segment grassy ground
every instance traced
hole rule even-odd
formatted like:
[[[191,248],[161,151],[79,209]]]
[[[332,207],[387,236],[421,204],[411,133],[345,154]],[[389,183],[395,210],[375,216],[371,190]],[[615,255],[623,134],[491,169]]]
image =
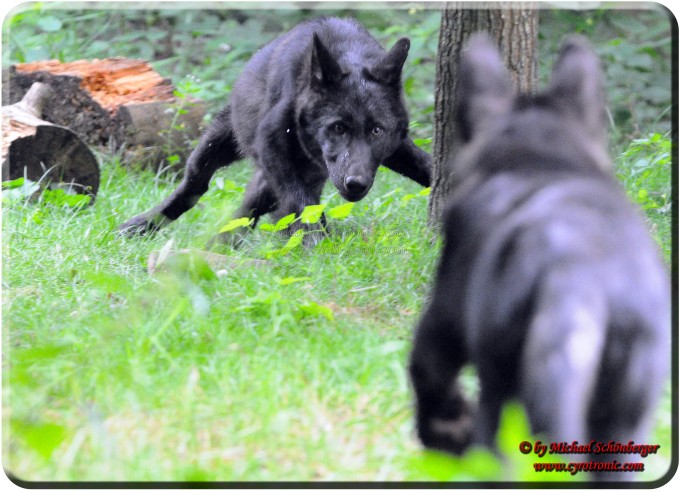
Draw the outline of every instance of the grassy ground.
[[[116,165],[105,167],[104,184],[95,206],[76,212],[30,203],[16,203],[4,208],[5,297],[3,307],[10,387],[6,409],[10,434],[8,470],[30,480],[219,480],[403,479],[399,460],[417,448],[411,437],[410,404],[404,365],[410,333],[425,294],[438,249],[425,229],[426,196],[404,201],[407,194],[419,192],[418,186],[384,172],[381,183],[347,220],[339,221],[337,242],[345,243],[344,252],[324,255],[300,249],[270,261],[266,268],[238,267],[216,279],[192,278],[180,269],[149,278],[145,266],[147,255],[173,238],[179,247],[201,247],[240,199],[239,187],[227,193],[214,186],[199,206],[154,239],[129,241],[115,236],[114,228],[123,219],[156,203],[169,189],[167,183],[154,182],[150,173],[132,180]],[[286,241],[270,232],[257,231],[237,256],[260,258]],[[228,184],[245,182],[250,169],[244,166],[224,172]]]
[[[422,454],[414,437],[411,399],[405,367],[412,329],[424,302],[438,253],[438,241],[426,227],[427,198],[417,185],[390,172],[380,172],[373,190],[346,218],[333,220],[334,236],[316,249],[297,248],[284,255],[271,256],[287,239],[259,229],[233,257],[266,259],[266,267],[236,266],[215,276],[199,268],[175,268],[151,277],[146,272],[147,256],[173,239],[178,247],[201,248],[237,205],[251,169],[243,163],[221,172],[198,207],[153,238],[129,240],[114,235],[117,224],[154,204],[172,188],[172,180],[146,172],[132,176],[109,158],[103,169],[103,184],[95,205],[78,211],[25,200],[6,200],[3,212],[3,329],[5,393],[5,469],[20,478],[33,481],[206,480],[314,480],[355,481],[461,479],[469,476],[469,468],[453,473],[433,455]],[[655,443],[662,443],[662,454],[645,459],[648,469],[662,475],[669,456],[670,405],[668,397],[660,411]],[[499,476],[526,477],[530,463],[523,462]],[[343,202],[328,188],[329,207]],[[489,477],[494,469],[482,467],[481,476]]]

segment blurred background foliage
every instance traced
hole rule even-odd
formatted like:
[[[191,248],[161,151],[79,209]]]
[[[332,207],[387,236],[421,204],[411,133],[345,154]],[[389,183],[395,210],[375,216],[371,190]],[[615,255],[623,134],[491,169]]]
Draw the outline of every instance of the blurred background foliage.
[[[404,74],[412,120],[418,123],[417,136],[430,137],[436,54],[440,16],[435,3],[400,3],[396,9],[386,3],[356,4],[343,8],[341,4],[279,3],[273,8],[241,2],[237,4],[214,4],[215,8],[201,8],[166,4],[169,8],[157,9],[130,8],[130,4],[93,4],[86,9],[74,9],[66,2],[24,4],[5,20],[3,28],[7,49],[3,50],[3,65],[49,59],[65,61],[122,56],[149,60],[159,73],[170,78],[178,86],[188,86],[215,111],[225,103],[232,84],[253,52],[300,21],[319,15],[353,16],[362,22],[386,47],[404,35],[410,37],[412,45]],[[602,58],[606,73],[611,125],[616,143],[650,133],[665,133],[670,130],[671,86],[671,34],[669,16],[661,7],[646,3],[648,9],[622,9],[600,8],[577,10],[542,8],[540,12],[539,64],[542,82],[546,80],[558,46],[564,36],[575,32],[587,35]]]

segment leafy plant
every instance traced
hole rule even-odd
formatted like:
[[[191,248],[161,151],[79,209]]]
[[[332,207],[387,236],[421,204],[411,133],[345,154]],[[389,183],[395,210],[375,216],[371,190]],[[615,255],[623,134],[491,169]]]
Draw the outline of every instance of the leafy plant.
[[[671,167],[672,163],[671,152],[672,144],[668,136],[663,136],[657,133],[647,137],[632,140],[628,147],[618,158],[618,164],[617,175],[624,185],[631,199],[638,203],[645,211],[662,215],[669,215],[671,210]]]
[[[3,202],[8,202],[19,199],[25,199],[30,197],[40,190],[40,186],[36,183],[22,177],[14,180],[2,181],[2,194]]]
[[[623,184],[629,197],[642,208],[651,225],[650,229],[663,251],[666,261],[670,263],[671,253],[671,247],[669,239],[671,231],[672,207],[672,143],[668,136],[655,133],[644,138],[634,139],[617,160],[617,175]]]
[[[38,183],[22,178],[16,178],[18,179],[2,182],[3,201],[9,202],[21,199],[25,200],[35,198],[44,203],[58,207],[77,208],[81,208],[91,203],[92,196],[75,193],[70,193],[60,188],[56,187],[51,189],[47,188],[41,191]]]

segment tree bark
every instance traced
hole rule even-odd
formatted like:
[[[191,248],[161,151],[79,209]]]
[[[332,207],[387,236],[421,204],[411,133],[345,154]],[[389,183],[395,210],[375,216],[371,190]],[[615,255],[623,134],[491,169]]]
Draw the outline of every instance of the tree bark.
[[[535,4],[522,2],[505,4],[495,2],[468,4],[460,1],[445,4],[442,14],[436,68],[435,104],[434,126],[432,191],[430,195],[429,212],[430,223],[438,229],[447,196],[451,190],[452,179],[449,162],[455,155],[458,140],[453,113],[457,84],[460,53],[471,34],[480,31],[487,31],[499,48],[518,90],[525,92],[534,92],[537,82],[537,58],[538,12]]]

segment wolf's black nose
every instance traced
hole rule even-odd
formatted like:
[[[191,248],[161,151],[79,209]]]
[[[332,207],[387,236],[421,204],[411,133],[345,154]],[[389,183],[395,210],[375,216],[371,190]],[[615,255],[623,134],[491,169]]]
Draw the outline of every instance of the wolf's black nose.
[[[353,194],[360,194],[365,192],[369,186],[369,182],[365,177],[361,176],[352,176],[345,177],[345,187],[347,191]]]

